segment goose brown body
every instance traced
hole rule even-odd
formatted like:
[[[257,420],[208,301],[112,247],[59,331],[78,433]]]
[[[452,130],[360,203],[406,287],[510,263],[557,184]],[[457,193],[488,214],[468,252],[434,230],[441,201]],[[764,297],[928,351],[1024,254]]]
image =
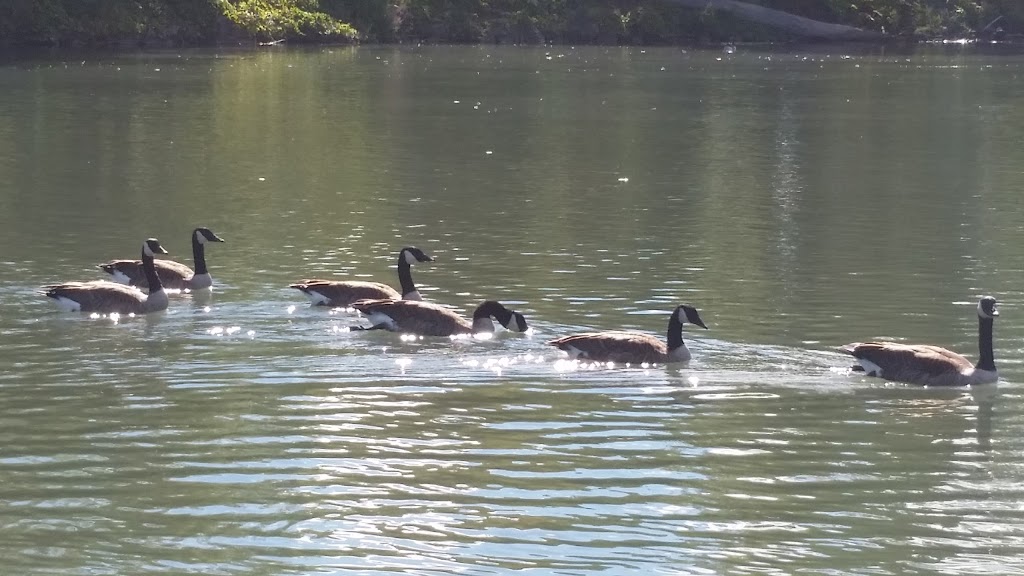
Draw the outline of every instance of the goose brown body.
[[[607,331],[580,333],[551,340],[547,343],[567,352],[571,358],[602,362],[627,363],[660,363],[685,362],[691,360],[691,355],[682,338],[682,326],[685,321],[706,328],[696,309],[687,305],[679,305],[670,316],[667,333],[667,343],[651,335],[632,331]]]
[[[496,318],[507,330],[524,331],[528,328],[523,314],[510,310],[496,301],[485,301],[476,308],[471,322],[453,310],[429,302],[391,299],[385,300],[364,300],[353,303],[354,308],[365,315],[370,320],[373,329],[383,329],[395,332],[409,333],[425,336],[448,336],[479,333],[494,332],[494,326],[492,318]]]
[[[979,331],[979,361],[975,364],[962,355],[942,347],[922,344],[910,345],[892,342],[875,342],[855,343],[845,346],[841,349],[855,358],[858,362],[852,369],[866,375],[893,381],[930,386],[959,386],[997,382],[998,377],[992,343],[994,318],[998,316],[996,298],[985,296],[978,303]]]
[[[625,331],[605,331],[576,334],[551,340],[549,344],[569,353],[571,357],[595,361],[622,363],[664,363],[670,361],[667,345],[655,336],[641,333]],[[686,350],[685,358],[680,358],[676,361],[689,360],[689,351]]]
[[[185,264],[171,260],[154,260],[154,266],[162,285],[166,288],[174,290],[196,290],[212,287],[213,281],[206,264],[204,247],[207,242],[225,242],[206,227],[195,228],[192,235],[193,259],[196,266],[195,270]],[[148,289],[149,285],[141,260],[121,259],[123,260],[112,260],[99,266],[104,271],[123,283]]]
[[[44,295],[55,300],[62,308],[73,311],[126,314],[143,314],[165,310],[168,305],[168,298],[157,276],[154,265],[153,253],[166,253],[156,239],[149,239],[143,244],[142,259],[144,272],[150,277],[152,289],[148,295],[138,288],[104,280],[87,282],[72,282],[50,285],[43,288]]]
[[[402,288],[401,292],[384,283],[368,281],[312,279],[305,279],[288,286],[304,293],[313,305],[321,305],[333,307],[348,307],[358,300],[369,299],[402,299],[416,301],[423,299],[412,281],[411,268],[412,263],[434,261],[431,257],[416,247],[405,247],[399,252],[397,270],[400,284]]]
[[[402,294],[387,284],[367,281],[336,281],[320,279],[306,279],[288,286],[299,290],[306,294],[315,305],[323,305],[335,307],[347,307],[356,301],[364,299],[402,299]],[[420,297],[417,291],[416,297]]]

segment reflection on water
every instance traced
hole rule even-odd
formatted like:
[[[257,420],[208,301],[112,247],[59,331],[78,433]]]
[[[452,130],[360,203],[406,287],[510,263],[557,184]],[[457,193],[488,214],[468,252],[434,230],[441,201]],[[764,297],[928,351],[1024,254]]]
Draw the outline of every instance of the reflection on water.
[[[1008,573],[1022,570],[1020,369],[1021,235],[1015,192],[1020,186],[1018,56],[797,54],[612,48],[550,49],[408,47],[105,57],[72,66],[46,60],[0,68],[6,111],[0,121],[0,281],[0,552],[13,574],[108,574],[513,573]],[[453,341],[354,330],[355,313],[312,308],[287,284],[311,275],[393,281],[394,250],[419,245],[438,261],[415,272],[423,297],[468,312],[489,297],[526,313],[532,331]],[[46,282],[100,277],[95,267],[148,237],[179,238],[199,224],[232,238],[209,257],[215,291],[175,295],[167,313],[116,320],[56,312],[33,291]],[[974,301],[982,292],[999,296],[1004,313],[995,329],[1000,386],[939,390],[880,383],[851,374],[836,345],[875,337],[930,341],[976,356]],[[697,305],[710,329],[683,333],[695,359],[686,366],[617,367],[571,362],[545,341],[581,330],[628,328],[663,335],[667,314],[680,302]],[[187,260],[188,245],[167,243],[173,258]]]

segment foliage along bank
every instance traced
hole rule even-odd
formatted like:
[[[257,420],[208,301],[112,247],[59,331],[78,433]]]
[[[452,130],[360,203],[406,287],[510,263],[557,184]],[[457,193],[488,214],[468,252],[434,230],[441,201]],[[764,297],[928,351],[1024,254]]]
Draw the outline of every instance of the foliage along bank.
[[[743,21],[722,10],[687,8],[669,0],[3,0],[0,4],[0,43],[11,45],[194,45],[218,43],[287,41],[326,42],[390,42],[411,41],[476,43],[682,44],[794,39],[765,25]],[[828,22],[846,24],[903,38],[951,38],[1024,34],[1024,0],[746,0],[753,3]]]

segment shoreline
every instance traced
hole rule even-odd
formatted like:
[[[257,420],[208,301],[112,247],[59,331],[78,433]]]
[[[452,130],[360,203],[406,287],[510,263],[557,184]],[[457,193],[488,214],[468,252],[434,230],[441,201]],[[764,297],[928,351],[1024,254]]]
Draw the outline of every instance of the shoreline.
[[[40,44],[0,45],[0,64],[23,57],[52,56],[79,56],[93,54],[115,55],[178,52],[204,52],[221,50],[229,52],[254,52],[284,50],[313,50],[327,48],[414,48],[459,47],[537,49],[570,48],[636,48],[644,50],[680,49],[685,50],[720,50],[729,45],[740,51],[754,51],[759,52],[804,50],[818,52],[830,49],[840,49],[854,53],[868,53],[880,50],[894,50],[898,52],[914,52],[924,48],[978,51],[984,53],[1024,53],[1024,38],[999,41],[961,38],[930,40],[893,38],[880,41],[811,41],[803,40],[781,41],[659,44],[539,43],[514,44],[510,43],[394,42],[289,42],[285,40],[274,42],[224,42],[183,44],[174,42],[136,43],[119,42],[81,45],[77,46]]]

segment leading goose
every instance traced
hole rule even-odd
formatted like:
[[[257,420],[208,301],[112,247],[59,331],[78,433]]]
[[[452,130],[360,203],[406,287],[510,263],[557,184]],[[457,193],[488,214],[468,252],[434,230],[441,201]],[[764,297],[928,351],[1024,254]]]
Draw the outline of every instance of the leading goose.
[[[414,334],[425,336],[448,336],[487,333],[495,332],[492,318],[497,319],[502,326],[511,331],[523,332],[528,329],[526,319],[521,313],[510,310],[496,301],[485,301],[475,309],[472,321],[467,320],[454,311],[432,303],[404,300],[386,299],[388,300],[362,300],[351,304],[355,309],[367,316],[372,326],[368,328],[356,327],[363,330],[384,329],[389,331]]]
[[[652,335],[627,331],[607,331],[576,334],[551,340],[547,343],[568,353],[570,358],[602,362],[630,363],[634,364],[684,362],[691,360],[691,355],[682,338],[682,325],[687,322],[707,329],[696,309],[688,305],[680,305],[670,315],[667,332],[667,344]]]
[[[135,287],[109,281],[74,282],[45,286],[43,294],[54,300],[60,308],[69,311],[127,314],[142,314],[166,310],[169,300],[154,266],[154,254],[167,254],[156,238],[150,238],[143,243],[141,254],[142,267],[150,288],[148,295]]]
[[[403,247],[399,253],[397,263],[397,271],[402,292],[400,293],[387,284],[377,282],[349,280],[345,281],[337,281],[317,279],[307,279],[288,286],[302,291],[314,306],[319,305],[334,307],[350,307],[354,301],[365,299],[398,299],[419,301],[423,299],[412,281],[411,265],[418,262],[432,262],[432,258],[416,247]]]
[[[998,375],[994,361],[993,342],[993,319],[998,316],[997,301],[994,297],[986,296],[980,299],[977,308],[979,322],[978,339],[980,356],[977,364],[973,364],[966,357],[944,348],[931,345],[908,345],[891,342],[873,342],[849,344],[841,349],[856,359],[857,363],[851,369],[869,376],[883,378],[887,380],[930,386],[959,386],[997,382]]]
[[[158,276],[165,288],[176,290],[198,290],[212,287],[213,281],[207,268],[204,245],[208,242],[216,242],[220,243],[225,242],[208,228],[198,227],[193,232],[191,240],[195,267],[194,271],[186,265],[170,260],[156,260],[155,264]],[[141,260],[113,260],[98,266],[105,272],[111,275],[114,281],[147,289],[149,285]]]

